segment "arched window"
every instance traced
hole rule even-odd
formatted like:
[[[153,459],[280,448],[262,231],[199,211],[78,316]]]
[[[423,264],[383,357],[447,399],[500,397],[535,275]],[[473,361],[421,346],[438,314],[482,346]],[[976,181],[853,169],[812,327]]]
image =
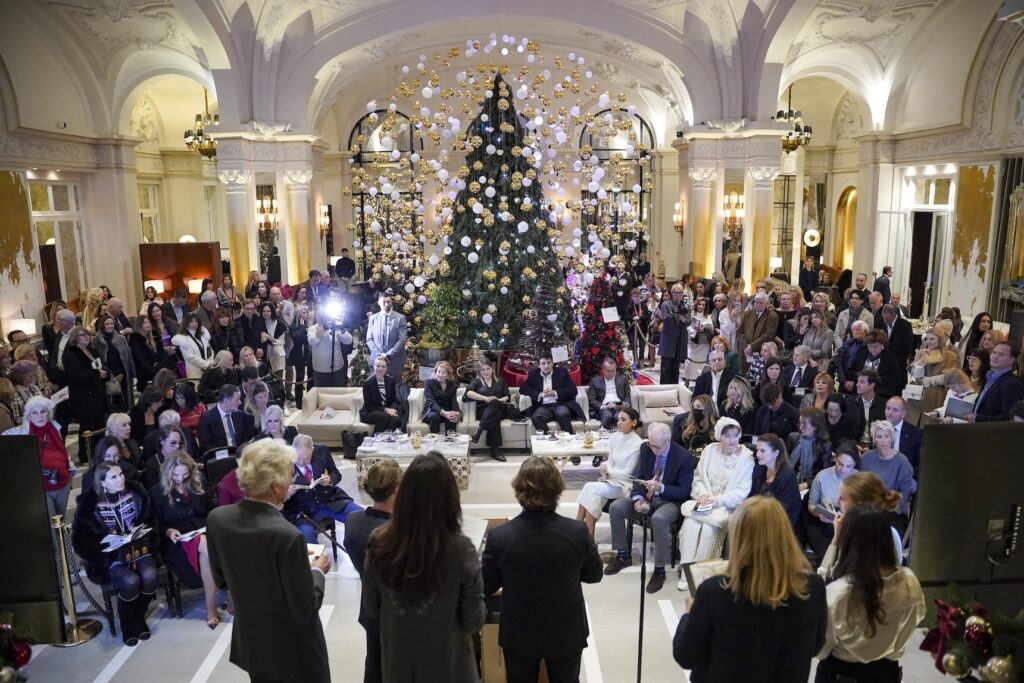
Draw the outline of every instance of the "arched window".
[[[653,161],[641,163],[641,155],[654,149],[654,137],[651,127],[641,116],[622,110],[605,109],[595,114],[593,120],[584,127],[580,136],[580,150],[589,148],[605,170],[605,178],[611,181],[611,188],[603,198],[583,188],[582,197],[585,225],[607,226],[621,237],[618,242],[605,240],[605,245],[614,253],[621,251],[630,240],[636,239],[636,250],[627,250],[627,260],[646,248],[646,233],[640,226],[650,229],[650,209],[651,197],[647,187],[653,172]],[[638,194],[633,191],[637,186],[640,190]]]

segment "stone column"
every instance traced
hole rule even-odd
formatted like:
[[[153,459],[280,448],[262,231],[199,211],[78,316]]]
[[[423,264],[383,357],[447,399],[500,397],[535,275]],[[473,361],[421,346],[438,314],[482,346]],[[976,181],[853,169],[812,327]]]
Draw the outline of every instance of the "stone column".
[[[717,168],[708,166],[702,167],[691,166],[688,170],[690,185],[689,219],[688,223],[693,235],[693,246],[691,254],[691,261],[685,271],[706,276],[719,269],[714,264],[716,211],[715,192],[715,181],[718,176]]]
[[[250,271],[258,264],[257,243],[252,234],[255,229],[255,189],[253,172],[248,169],[225,169],[218,171],[218,178],[225,185],[228,223],[229,246],[232,275],[236,283],[243,286],[247,279]]]
[[[99,282],[97,274],[102,273],[102,280],[125,304],[126,312],[137,311],[141,301],[142,280],[138,245],[142,243],[142,229],[139,213],[135,152],[129,140],[101,140],[95,144],[97,167],[89,182],[84,185],[87,195],[85,200],[86,218],[94,226],[102,226],[101,230],[93,229],[85,234],[96,236],[82,241],[81,246],[85,253],[87,268],[86,286],[96,286]],[[77,297],[79,292],[72,292],[71,296]]]
[[[870,134],[856,138],[859,143],[858,178],[858,194],[856,228],[854,244],[853,271],[869,273],[869,284],[873,281],[872,272],[887,264],[875,264],[876,238],[878,234],[879,211],[890,211],[898,209],[899,202],[898,187],[895,177],[894,155],[895,141],[892,136],[881,134]]]
[[[771,239],[774,180],[779,175],[781,168],[776,166],[748,166],[745,184],[745,194],[748,198],[745,214],[745,230],[743,254],[743,276],[749,288],[757,280],[768,276],[770,272],[769,262]]]
[[[288,224],[282,239],[279,240],[281,255],[283,281],[291,283],[302,282],[311,268],[325,269],[326,265],[318,253],[314,254],[311,242],[311,233],[316,233],[317,219],[311,210],[310,185],[313,175],[312,169],[286,170],[284,174],[288,191]],[[319,245],[319,241],[312,243]]]
[[[666,265],[666,278],[675,280],[683,271],[683,251],[680,236],[675,230],[673,216],[675,203],[681,201],[681,194],[679,164],[679,155],[674,152],[656,151],[652,153],[655,162],[655,180],[651,200],[648,234],[649,243],[661,254],[657,257],[663,259]],[[656,266],[656,259],[652,257],[648,247],[648,256],[654,270]]]

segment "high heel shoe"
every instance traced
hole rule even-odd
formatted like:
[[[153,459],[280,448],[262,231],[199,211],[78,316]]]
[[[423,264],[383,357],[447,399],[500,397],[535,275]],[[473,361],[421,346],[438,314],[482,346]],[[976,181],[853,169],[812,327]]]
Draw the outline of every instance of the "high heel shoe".
[[[219,615],[218,617],[207,618],[207,625],[210,630],[215,630],[220,623]]]

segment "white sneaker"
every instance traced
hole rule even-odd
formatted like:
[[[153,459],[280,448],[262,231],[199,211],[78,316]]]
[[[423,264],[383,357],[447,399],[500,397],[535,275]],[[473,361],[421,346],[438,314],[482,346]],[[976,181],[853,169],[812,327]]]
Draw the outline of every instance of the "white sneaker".
[[[680,578],[677,584],[677,589],[682,592],[688,592],[689,590],[688,584],[684,576],[683,578]]]

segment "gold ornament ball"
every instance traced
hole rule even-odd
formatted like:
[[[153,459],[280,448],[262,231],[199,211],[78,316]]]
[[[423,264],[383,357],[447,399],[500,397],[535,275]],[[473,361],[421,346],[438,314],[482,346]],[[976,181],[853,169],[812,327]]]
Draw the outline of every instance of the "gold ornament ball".
[[[522,298],[522,303],[527,304],[531,303],[530,302],[530,298],[528,295],[524,295]]]
[[[472,309],[470,310],[469,310],[467,314],[470,319],[476,319],[476,318],[478,314],[476,310]]]
[[[479,336],[480,339],[485,341],[489,339],[489,333],[485,332],[481,332]]]
[[[965,627],[968,628],[974,627],[990,633],[992,632],[992,628],[989,622],[984,617],[977,615],[972,615],[965,620]]]
[[[1008,656],[992,656],[985,664],[980,667],[978,671],[983,681],[987,683],[1011,683],[1014,679],[1015,671],[1012,657]]]
[[[500,328],[500,334],[504,336],[509,334],[509,328],[505,327]]]
[[[488,291],[494,291],[495,289],[495,284],[493,283],[489,283],[487,287]]]
[[[970,673],[971,669],[968,664],[955,654],[951,653],[947,653],[942,658],[941,663],[944,670],[948,675],[958,678],[963,677]]]

